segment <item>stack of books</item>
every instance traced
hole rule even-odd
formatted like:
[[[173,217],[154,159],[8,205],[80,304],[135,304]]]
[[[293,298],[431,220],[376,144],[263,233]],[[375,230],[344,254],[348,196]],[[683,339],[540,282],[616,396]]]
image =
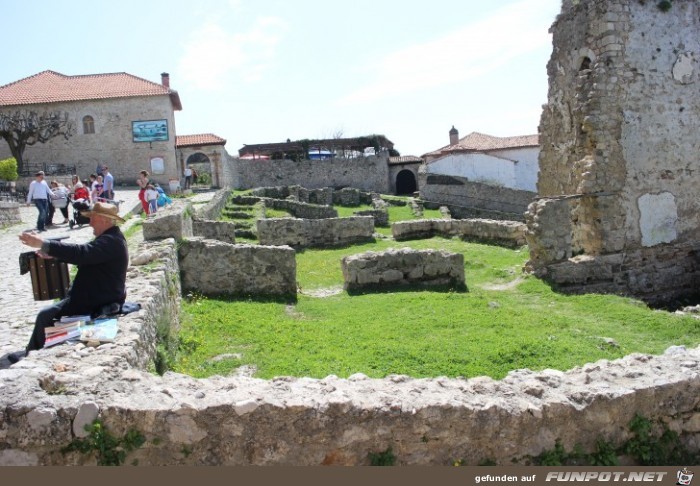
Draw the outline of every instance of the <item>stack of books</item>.
[[[90,319],[89,315],[83,316],[64,316],[52,326],[45,328],[45,342],[44,347],[49,347],[66,341],[72,339],[76,339],[80,337],[81,333],[81,329]]]

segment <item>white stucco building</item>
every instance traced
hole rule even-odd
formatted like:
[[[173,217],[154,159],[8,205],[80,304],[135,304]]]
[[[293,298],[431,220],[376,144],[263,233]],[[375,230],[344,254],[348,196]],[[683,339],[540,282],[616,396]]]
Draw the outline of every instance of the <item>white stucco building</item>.
[[[450,144],[440,149],[423,155],[426,162],[426,174],[462,177],[474,182],[479,182],[496,186],[537,192],[538,160],[540,149],[538,135],[532,135],[508,137],[499,137],[473,132],[460,139],[457,131],[453,126],[450,132]]]

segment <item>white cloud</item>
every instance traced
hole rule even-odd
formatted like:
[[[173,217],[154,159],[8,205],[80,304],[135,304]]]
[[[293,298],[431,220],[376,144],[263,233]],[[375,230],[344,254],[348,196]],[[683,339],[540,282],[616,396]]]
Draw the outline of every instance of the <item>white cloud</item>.
[[[246,32],[230,33],[217,23],[211,22],[205,24],[188,38],[184,48],[184,53],[179,62],[179,77],[193,84],[195,88],[213,90],[225,87],[233,75],[250,82],[260,79],[275,57],[277,45],[287,30],[287,25],[282,19],[275,17],[260,17]]]
[[[551,12],[552,0],[523,0],[500,9],[488,17],[428,42],[411,46],[387,55],[374,66],[369,68],[374,74],[373,81],[341,98],[338,103],[345,106],[379,99],[475,78],[487,74],[517,57],[538,49],[551,42],[548,28],[557,12]]]

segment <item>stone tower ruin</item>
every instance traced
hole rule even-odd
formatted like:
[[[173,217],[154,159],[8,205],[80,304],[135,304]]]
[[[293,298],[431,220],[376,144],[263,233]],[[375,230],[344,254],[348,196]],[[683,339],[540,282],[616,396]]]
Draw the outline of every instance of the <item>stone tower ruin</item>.
[[[696,0],[563,0],[562,11],[552,26],[553,52],[548,64],[549,94],[540,122],[539,197],[526,212],[528,244],[532,255],[528,267],[562,291],[615,293],[635,296],[655,305],[699,293],[700,273],[700,3]]]

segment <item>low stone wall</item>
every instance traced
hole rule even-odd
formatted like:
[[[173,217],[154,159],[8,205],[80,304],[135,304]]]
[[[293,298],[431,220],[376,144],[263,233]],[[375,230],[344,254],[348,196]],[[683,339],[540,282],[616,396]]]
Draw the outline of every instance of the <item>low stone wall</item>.
[[[392,224],[392,235],[397,241],[404,240],[430,238],[434,236],[452,237],[456,236],[461,238],[481,240],[512,247],[518,247],[526,244],[525,235],[526,225],[515,221],[509,221],[474,219],[457,220],[453,219],[426,219],[422,220],[403,221]]]
[[[152,217],[147,218],[143,223],[143,234],[144,240],[154,240],[166,238],[174,238],[179,241],[184,238],[193,236],[192,221],[192,216],[193,210],[190,201],[174,201],[172,208],[162,208]]]
[[[328,247],[344,246],[351,244],[372,241],[374,232],[374,218],[369,216],[355,216],[357,217],[318,219],[274,218],[257,220],[257,233],[260,243],[264,245],[288,245],[295,248]]]
[[[330,206],[323,206],[290,200],[282,200],[266,198],[262,198],[262,200],[265,204],[266,207],[271,207],[278,210],[286,210],[298,218],[311,219],[338,218],[337,210]]]
[[[266,207],[289,212],[297,218],[311,219],[338,218],[337,210],[330,206],[324,206],[300,202],[294,200],[252,196],[237,196],[232,199],[233,203],[239,205],[253,205],[263,201]]]
[[[221,214],[222,211],[227,204],[233,191],[234,190],[230,189],[224,189],[217,191],[210,201],[202,207],[198,208],[194,216],[195,219],[210,220],[217,220]]]
[[[373,209],[369,210],[355,211],[353,214],[357,216],[371,216],[374,220],[374,227],[389,227],[389,215],[386,210],[378,209]]]
[[[181,242],[179,249],[180,269],[183,291],[195,291],[205,295],[247,295],[270,296],[296,296],[297,287],[295,251],[289,247],[280,246],[274,247],[258,245],[238,244],[234,245],[218,241],[199,238],[191,238]]]
[[[420,194],[427,208],[436,209],[441,205],[448,206],[453,217],[460,218],[480,218],[522,221],[529,204],[537,194],[533,192],[513,189],[470,181],[465,178],[449,176],[428,174],[420,174]]]
[[[458,458],[465,465],[477,465],[486,459],[500,465],[528,463],[528,458],[554,448],[557,439],[567,451],[579,445],[584,452],[593,452],[599,439],[618,447],[631,437],[625,426],[638,414],[677,433],[689,451],[700,452],[700,348],[671,347],[661,356],[634,354],[615,361],[603,360],[565,372],[518,370],[497,381],[486,377],[415,379],[398,374],[375,380],[358,373],[344,380],[333,375],[322,379],[280,377],[270,380],[231,376],[199,379],[169,372],[161,377],[145,370],[155,355],[157,328],[177,325],[180,294],[174,239],[142,244],[132,258],[127,280],[129,299],[143,304],[142,310],[119,319],[120,332],[115,343],[94,347],[60,345],[30,354],[26,359],[0,372],[0,465],[96,465],[94,453],[60,452],[77,437],[85,437],[84,425],[98,418],[109,433],[120,438],[133,429],[145,438],[143,445],[127,455],[125,463],[146,466],[179,465],[369,465],[368,454],[392,449],[397,465],[450,465]]]
[[[333,204],[348,207],[353,207],[361,205],[361,193],[359,189],[347,187],[339,190],[334,191],[333,196]]]
[[[355,291],[388,287],[398,287],[408,285],[431,285],[450,286],[462,289],[466,288],[463,255],[440,250],[413,250],[409,248],[391,249],[384,252],[370,252],[344,257],[341,262],[344,281],[344,288],[349,291]]]
[[[236,226],[233,222],[219,221],[203,220],[195,219],[192,223],[193,236],[217,240],[232,244],[235,243]]]
[[[10,202],[0,201],[0,227],[8,226],[21,223],[21,217],[19,209],[20,207],[19,203],[14,202]]]

